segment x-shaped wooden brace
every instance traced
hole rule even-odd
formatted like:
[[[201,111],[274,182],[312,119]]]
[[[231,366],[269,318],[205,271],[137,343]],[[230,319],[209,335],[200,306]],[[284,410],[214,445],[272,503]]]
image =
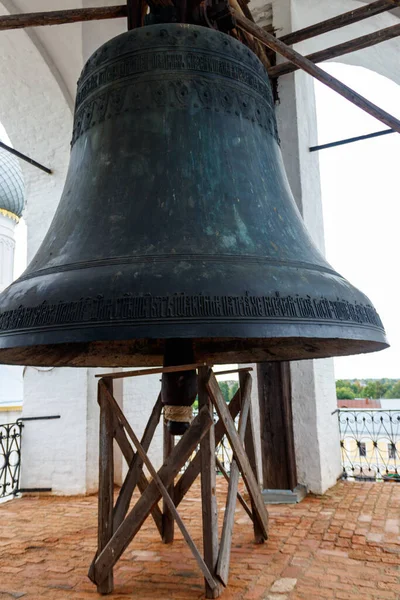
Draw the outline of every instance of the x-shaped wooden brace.
[[[253,521],[257,542],[267,539],[268,517],[255,476],[244,449],[244,439],[248,437],[246,445],[254,454],[254,442],[248,418],[251,404],[251,378],[249,374],[241,376],[241,387],[227,408],[212,370],[204,367],[199,369],[199,396],[200,412],[158,472],[146,454],[160,419],[162,404],[159,396],[140,442],[113,396],[111,380],[106,378],[99,381],[99,403],[101,408],[100,435],[99,531],[98,550],[89,571],[89,578],[97,584],[100,593],[110,593],[113,588],[112,568],[151,512],[161,536],[163,534],[162,515],[157,503],[162,499],[179,527],[203,574],[206,582],[206,595],[211,598],[219,597],[219,582],[227,584],[236,497],[238,498]],[[176,508],[200,472],[202,476],[204,559],[199,553]],[[225,477],[230,481],[221,542],[219,546],[215,491],[215,446],[226,433],[234,453],[230,477],[224,472]],[[117,441],[130,467],[114,508],[113,503],[113,438]],[[173,489],[172,498],[168,490],[178,473],[200,442],[200,450]],[[241,471],[251,499],[251,510],[238,491],[238,480]],[[128,514],[130,500],[137,484],[142,495]],[[220,419],[214,428],[212,416],[212,404],[217,409]],[[150,484],[143,472],[143,464],[147,467],[152,477]],[[234,421],[241,408],[238,433]],[[129,437],[135,448],[136,452],[132,448]]]

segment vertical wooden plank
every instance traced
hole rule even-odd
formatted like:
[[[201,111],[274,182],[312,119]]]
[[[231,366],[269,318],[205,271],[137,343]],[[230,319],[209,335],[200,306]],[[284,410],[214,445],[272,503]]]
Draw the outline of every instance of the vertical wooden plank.
[[[249,461],[251,467],[253,471],[256,481],[260,486],[257,469],[254,439],[254,425],[251,401],[250,403],[249,417],[247,421],[244,439],[245,448]],[[251,503],[253,518],[253,525],[255,544],[262,544],[267,539],[263,532],[258,520],[255,516],[255,509],[254,504],[252,501]],[[243,390],[245,381],[247,374],[240,372],[239,375],[239,381],[240,389]]]
[[[228,580],[230,561],[232,539],[237,495],[240,472],[236,460],[233,458],[231,465],[227,498],[226,504],[219,552],[216,570],[217,574],[224,586],[227,586]],[[250,374],[244,374],[240,381],[241,401],[241,412],[239,422],[238,432],[240,441],[244,442],[245,433],[247,425],[251,404],[251,388],[252,380]]]
[[[124,551],[140,529],[143,523],[150,513],[153,507],[158,503],[162,496],[156,482],[152,480],[147,487],[107,545],[97,557],[88,574],[89,578],[96,583],[100,583],[105,579]],[[169,458],[157,472],[164,486],[168,486],[191,455],[199,443],[212,425],[212,419],[208,409],[202,409],[194,420],[191,426],[180,439]],[[121,415],[128,434],[131,429],[125,418]],[[118,405],[115,410],[120,411]]]
[[[288,468],[288,479],[289,489],[294,490],[298,483],[294,438],[293,424],[292,401],[291,375],[290,370],[290,362],[285,361],[280,363],[281,371],[282,393],[283,419],[286,437],[286,441],[288,461],[287,470]]]
[[[100,407],[99,473],[98,516],[98,548],[97,553],[100,554],[111,538],[113,534],[113,498],[114,476],[113,453],[113,430],[114,420],[110,404],[102,391],[102,380],[112,395],[113,389],[113,383],[111,379],[99,380],[98,391],[98,400]],[[110,594],[113,590],[113,573],[111,569],[107,576],[97,587],[99,594]]]
[[[212,401],[216,409],[221,420],[224,424],[227,436],[232,448],[237,463],[241,472],[248,491],[254,505],[254,517],[258,519],[265,538],[268,534],[268,515],[259,486],[256,480],[243,445],[241,441],[214,374],[210,368],[208,373],[206,386]]]
[[[174,518],[165,500],[163,499],[162,531],[162,539],[163,543],[168,544],[172,543],[174,539]],[[174,447],[175,443],[174,436],[170,433],[165,421],[163,427],[163,458],[165,462],[170,455]],[[174,481],[168,486],[167,490],[172,500],[174,500],[173,493],[174,495]]]
[[[218,530],[218,518],[216,494],[215,444],[215,427],[213,423],[206,434],[203,438],[200,444],[201,470],[202,517],[203,529],[203,537],[204,559],[212,575],[215,577],[219,549]],[[200,367],[198,371],[198,388],[199,410],[206,406],[213,416],[213,407],[206,386],[208,378],[209,367]],[[218,598],[221,590],[219,586],[212,589],[205,580],[205,592],[206,598]]]
[[[127,0],[128,24],[128,31],[138,27],[142,26],[142,17],[143,9],[142,0]]]
[[[297,484],[297,479],[292,420],[290,368],[289,363],[273,362],[260,363],[257,368],[258,376],[261,431],[263,484],[264,489],[293,490]]]

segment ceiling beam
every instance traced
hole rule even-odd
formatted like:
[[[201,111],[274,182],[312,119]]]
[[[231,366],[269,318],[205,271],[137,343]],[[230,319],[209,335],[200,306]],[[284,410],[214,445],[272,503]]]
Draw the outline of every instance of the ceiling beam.
[[[400,23],[380,30],[319,51],[306,56],[306,58],[314,63],[319,63],[325,61],[378,44],[396,37],[400,36]],[[270,77],[274,78],[296,71],[299,67],[290,62],[284,62],[268,70]]]
[[[314,24],[302,29],[285,35],[279,38],[284,44],[291,45],[303,41],[334,30],[360,21],[370,17],[393,9],[400,6],[400,0],[378,0],[363,7],[346,12],[321,22]]]
[[[238,27],[250,34],[271,49],[283,56],[295,65],[315,78],[328,87],[389,127],[400,133],[400,121],[353,90],[332,76],[305,57],[269,33],[265,31],[236,11],[233,11]]]
[[[24,13],[12,15],[8,15],[0,17],[0,30],[8,30],[33,27],[42,26],[59,25],[86,21],[110,19],[127,17],[127,5],[118,6],[91,8],[76,9],[31,13]]]

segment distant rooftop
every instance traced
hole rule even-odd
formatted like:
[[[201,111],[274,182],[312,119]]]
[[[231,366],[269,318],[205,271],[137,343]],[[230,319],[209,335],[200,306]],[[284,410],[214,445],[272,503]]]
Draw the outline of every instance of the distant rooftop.
[[[354,399],[338,399],[337,404],[338,408],[342,409],[346,408],[351,409],[372,409],[395,410],[400,410],[400,399],[384,399],[386,398],[379,399],[358,398]]]

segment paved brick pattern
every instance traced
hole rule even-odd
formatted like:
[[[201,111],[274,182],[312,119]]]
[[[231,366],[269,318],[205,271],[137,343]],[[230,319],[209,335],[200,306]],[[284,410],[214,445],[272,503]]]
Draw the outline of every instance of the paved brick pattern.
[[[307,498],[297,506],[270,506],[270,540],[262,546],[252,544],[252,527],[241,506],[237,507],[229,586],[222,596],[224,600],[306,600],[330,598],[345,600],[400,600],[400,485],[395,483],[338,483],[326,496]],[[25,497],[0,505],[0,598],[95,600],[100,597],[86,575],[96,547],[96,520],[97,498],[93,497]],[[149,520],[123,556],[115,570],[115,600],[130,598],[160,600],[190,600],[203,598],[203,583],[193,559],[179,532],[173,546],[165,546],[160,541],[154,524]],[[181,506],[182,515],[195,540],[199,543],[201,532],[199,489],[198,482]],[[222,502],[226,486],[219,478],[218,489]]]

